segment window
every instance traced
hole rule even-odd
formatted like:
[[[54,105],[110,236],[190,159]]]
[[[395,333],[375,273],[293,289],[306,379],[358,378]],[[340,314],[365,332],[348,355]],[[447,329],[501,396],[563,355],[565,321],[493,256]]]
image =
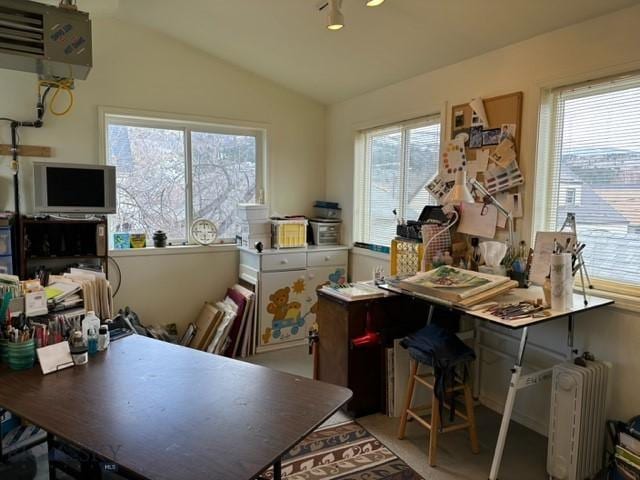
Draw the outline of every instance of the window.
[[[438,204],[424,188],[430,179],[438,171],[440,140],[440,119],[438,115],[422,119],[363,132],[364,146],[364,159],[356,176],[358,203],[356,218],[356,239],[362,242],[378,245],[388,246],[395,235],[397,219],[417,220],[424,206]]]
[[[106,163],[117,167],[117,214],[111,216],[109,222],[111,232],[145,232],[149,240],[155,230],[164,230],[172,244],[189,243],[189,227],[194,219],[205,218],[213,221],[218,229],[218,239],[232,242],[240,229],[235,207],[240,203],[254,202],[261,192],[264,150],[263,142],[264,132],[260,129],[214,125],[141,117],[105,114]]]
[[[584,257],[590,276],[601,281],[595,281],[597,287],[612,290],[622,290],[622,284],[640,286],[640,236],[637,229],[640,224],[640,74],[556,89],[549,92],[542,108],[540,175],[537,191],[538,203],[537,229],[558,230],[565,221],[567,213],[575,212],[579,240],[585,243]]]
[[[568,187],[565,192],[565,201],[566,205],[572,205],[572,206],[576,204],[576,188]]]

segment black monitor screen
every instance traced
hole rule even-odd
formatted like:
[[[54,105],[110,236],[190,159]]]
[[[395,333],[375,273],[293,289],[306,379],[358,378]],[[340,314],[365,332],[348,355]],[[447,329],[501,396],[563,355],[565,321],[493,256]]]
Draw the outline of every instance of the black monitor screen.
[[[105,207],[104,182],[104,171],[100,169],[89,169],[71,168],[49,167],[47,170],[47,202],[49,206],[72,207]]]

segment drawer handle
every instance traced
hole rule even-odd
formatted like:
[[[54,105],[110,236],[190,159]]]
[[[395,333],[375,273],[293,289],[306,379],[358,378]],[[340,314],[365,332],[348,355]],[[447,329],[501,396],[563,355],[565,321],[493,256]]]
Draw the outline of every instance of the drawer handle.
[[[330,261],[331,257],[329,256],[325,256],[324,259],[326,261]]]
[[[288,264],[288,259],[283,259],[279,262],[282,264]]]

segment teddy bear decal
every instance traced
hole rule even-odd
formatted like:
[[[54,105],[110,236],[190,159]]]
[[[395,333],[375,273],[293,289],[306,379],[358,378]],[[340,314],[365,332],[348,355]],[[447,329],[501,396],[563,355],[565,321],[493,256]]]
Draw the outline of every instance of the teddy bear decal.
[[[262,343],[267,344],[272,340],[283,340],[296,335],[305,324],[306,318],[309,314],[315,314],[317,310],[317,300],[306,313],[302,314],[302,304],[297,301],[290,301],[291,294],[304,294],[305,286],[304,280],[297,279],[291,287],[287,286],[278,289],[269,295],[269,302],[266,308],[267,312],[272,315],[271,326],[266,328],[262,335]],[[340,268],[329,275],[328,280],[317,286],[316,291],[323,286],[334,284],[341,284],[346,282],[345,270]]]

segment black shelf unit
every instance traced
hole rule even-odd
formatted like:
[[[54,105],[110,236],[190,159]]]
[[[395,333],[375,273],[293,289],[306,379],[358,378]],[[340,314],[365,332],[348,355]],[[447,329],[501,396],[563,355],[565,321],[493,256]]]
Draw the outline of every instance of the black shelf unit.
[[[40,218],[23,216],[19,222],[20,239],[18,257],[20,279],[27,279],[33,277],[34,272],[41,267],[45,267],[53,273],[60,273],[72,266],[81,264],[99,267],[106,273],[108,268],[108,258],[107,221],[106,217],[98,217],[91,219],[61,219],[49,217]]]

